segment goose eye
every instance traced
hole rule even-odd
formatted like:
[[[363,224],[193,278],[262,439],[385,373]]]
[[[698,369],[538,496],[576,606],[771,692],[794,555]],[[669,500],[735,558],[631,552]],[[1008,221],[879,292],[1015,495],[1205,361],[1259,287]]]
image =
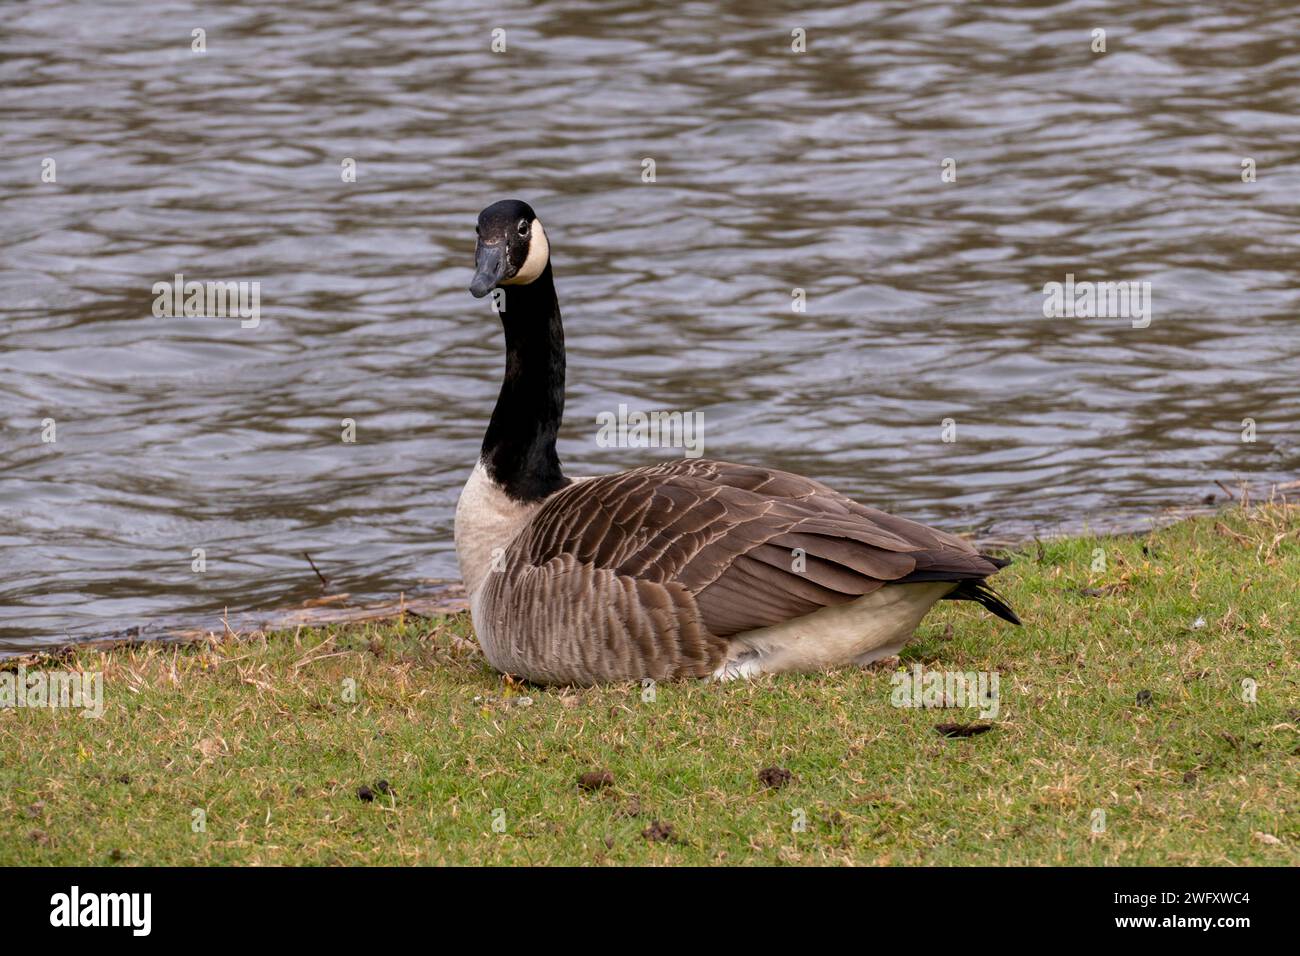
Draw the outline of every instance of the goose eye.
[[[521,220],[518,225],[518,234],[522,237],[528,236],[530,229],[530,223],[526,220]]]

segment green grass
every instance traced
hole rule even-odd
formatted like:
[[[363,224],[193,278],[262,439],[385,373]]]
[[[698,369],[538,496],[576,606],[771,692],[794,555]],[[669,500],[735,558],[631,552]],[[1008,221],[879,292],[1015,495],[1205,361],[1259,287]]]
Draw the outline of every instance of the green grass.
[[[972,710],[893,708],[889,669],[768,678],[753,682],[660,684],[652,703],[632,684],[577,690],[518,686],[487,668],[464,617],[224,640],[207,646],[84,652],[54,666],[103,670],[107,710],[98,721],[66,711],[0,710],[0,864],[600,864],[604,863],[1115,864],[1295,864],[1300,861],[1300,509],[1274,506],[1191,521],[1141,537],[1067,540],[1029,548],[997,580],[1027,624],[1013,629],[968,604],[941,603],[903,654],[903,665],[1000,673],[1001,710],[990,732],[967,738],[943,738],[934,725],[979,719]],[[764,787],[758,772],[774,765],[794,775],[783,788]],[[577,779],[591,771],[609,771],[611,785],[584,791]],[[357,792],[382,780],[392,789],[366,803]],[[1244,679],[1258,683],[1257,703],[1243,701]],[[1092,571],[1095,548],[1105,551],[1106,571]],[[203,833],[191,826],[197,808],[207,813]],[[492,830],[495,810],[504,811],[504,833]],[[356,683],[356,702],[343,698],[347,679]],[[791,832],[796,813],[807,819],[804,832]],[[1093,832],[1097,810],[1105,812],[1104,832]]]

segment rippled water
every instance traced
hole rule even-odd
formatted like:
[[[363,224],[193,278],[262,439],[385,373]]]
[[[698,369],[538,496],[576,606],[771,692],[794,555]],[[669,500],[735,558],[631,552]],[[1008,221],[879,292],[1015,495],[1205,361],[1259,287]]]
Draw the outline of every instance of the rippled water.
[[[797,469],[880,506],[960,529],[1030,531],[1154,509],[1237,477],[1294,477],[1300,457],[1297,213],[1300,200],[1300,16],[1269,4],[857,4],[613,3],[591,1],[465,7],[462,2],[179,5],[27,2],[0,7],[0,427],[0,650],[201,611],[271,607],[320,593],[305,550],[339,590],[380,596],[454,574],[452,512],[494,399],[503,359],[498,325],[487,304],[468,296],[475,213],[497,197],[527,198],[548,226],[570,349],[569,413],[560,450],[570,474],[622,469],[672,452],[598,447],[594,416],[619,405],[704,412],[707,455]],[[181,272],[189,279],[261,281],[261,326],[249,330],[232,318],[154,318],[152,285]],[[1043,318],[1044,285],[1070,273],[1078,280],[1151,282],[1153,318],[1145,330],[1122,318]],[[807,53],[791,52],[792,29],[807,30]],[[356,420],[357,442],[340,441],[342,418]],[[1106,29],[1107,53],[1091,51],[1093,28]],[[191,572],[193,548],[206,549],[207,572]],[[807,312],[792,312],[792,288],[806,289]],[[193,29],[206,30],[207,53],[191,52]],[[941,181],[943,159],[956,159],[957,182]],[[1257,442],[1242,442],[1242,419],[1256,420]],[[490,50],[495,27],[506,29],[506,53]],[[1258,182],[1241,181],[1245,157],[1256,161]],[[643,158],[656,160],[656,182],[642,183]],[[56,160],[56,183],[41,181],[44,158]],[[955,420],[957,441],[941,441],[942,419]],[[355,184],[339,175],[347,157],[358,164]]]

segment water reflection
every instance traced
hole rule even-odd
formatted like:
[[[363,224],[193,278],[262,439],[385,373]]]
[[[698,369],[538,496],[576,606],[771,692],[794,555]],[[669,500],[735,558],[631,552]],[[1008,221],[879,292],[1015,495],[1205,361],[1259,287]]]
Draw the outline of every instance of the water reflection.
[[[1260,4],[1188,11],[1180,5],[831,3],[811,12],[792,5],[553,2],[466,11],[462,3],[321,3],[300,7],[60,4],[39,0],[0,9],[3,192],[0,241],[0,650],[197,610],[275,606],[319,593],[306,551],[337,586],[358,596],[394,593],[431,577],[452,577],[451,513],[496,393],[502,358],[495,318],[466,293],[475,212],[503,195],[528,198],[548,223],[571,351],[569,408],[561,451],[572,474],[624,468],[661,454],[598,447],[594,417],[621,404],[704,412],[708,455],[800,470],[873,503],[956,528],[1011,534],[1151,509],[1211,489],[1214,478],[1294,476],[1300,415],[1296,212],[1300,186],[1295,12]],[[252,331],[233,319],[154,319],[151,286],[180,272],[201,280],[260,281],[263,319]],[[1154,320],[1140,331],[1124,320],[1043,318],[1043,285],[1070,274],[1095,281],[1150,280]],[[790,52],[794,27],[807,29],[808,52]],[[1107,29],[1107,53],[1090,51],[1095,26]],[[207,53],[190,52],[192,29],[206,30]],[[494,27],[507,30],[507,52],[489,50]],[[57,183],[41,182],[43,158],[57,160]],[[1258,182],[1241,182],[1244,157],[1257,161]],[[642,159],[656,159],[656,183],[641,182]],[[1243,419],[1257,421],[1258,442],[1241,441]],[[791,289],[806,291],[807,312],[791,311]],[[342,420],[356,421],[357,442],[340,441]],[[42,421],[53,418],[58,441],[41,442]],[[955,159],[956,182],[941,181],[943,159]],[[958,441],[941,441],[943,419],[955,421]],[[343,159],[356,160],[356,183],[342,180]],[[191,571],[194,548],[205,550],[206,572]]]

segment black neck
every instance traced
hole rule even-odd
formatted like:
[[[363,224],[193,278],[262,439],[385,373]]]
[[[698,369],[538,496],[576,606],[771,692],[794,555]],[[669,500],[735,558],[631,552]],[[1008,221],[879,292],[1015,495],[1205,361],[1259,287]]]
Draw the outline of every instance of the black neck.
[[[504,287],[505,301],[501,316],[506,338],[506,367],[503,383],[483,442],[481,458],[491,477],[512,497],[521,501],[535,501],[546,497],[570,483],[562,473],[556,449],[556,440],[564,409],[565,352],[562,322],[549,261],[541,275],[530,284]]]

